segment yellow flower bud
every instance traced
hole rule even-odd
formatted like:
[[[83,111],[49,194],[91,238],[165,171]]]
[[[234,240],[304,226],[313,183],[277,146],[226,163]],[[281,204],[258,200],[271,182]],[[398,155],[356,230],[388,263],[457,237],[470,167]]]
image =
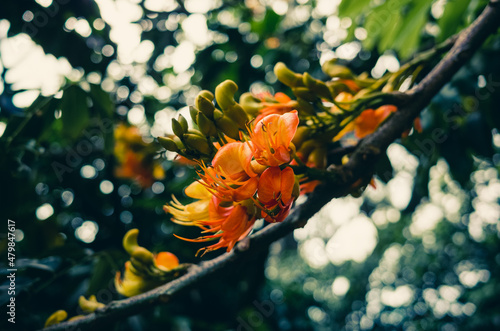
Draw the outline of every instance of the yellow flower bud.
[[[180,151],[177,145],[173,139],[166,137],[157,137],[158,141],[162,147],[169,151],[176,152]]]
[[[235,104],[234,95],[238,89],[238,87],[236,83],[230,80],[226,80],[218,85],[215,90],[215,97],[218,104],[222,110],[225,110],[231,106]]]
[[[135,249],[139,247],[137,239],[138,238],[139,230],[137,229],[131,229],[124,235],[122,243],[124,248],[130,256],[131,255],[132,255]]]
[[[106,306],[102,303],[98,302],[95,296],[96,295],[91,295],[88,300],[83,296],[80,296],[78,302],[80,307],[84,313],[91,313],[95,311],[96,309],[105,307]]]
[[[51,315],[47,319],[44,325],[44,327],[47,327],[60,323],[66,319],[68,315],[66,311],[62,310],[58,310]]]
[[[210,101],[213,101],[214,99],[214,95],[211,91],[205,90],[201,90],[203,91],[199,92],[198,96],[202,96]]]
[[[146,265],[153,264],[154,259],[154,255],[150,251],[143,247],[139,246],[132,252],[131,257],[142,263]]]
[[[295,87],[300,87],[304,86],[302,78],[302,75],[294,72],[289,69],[284,63],[280,62],[279,62],[275,65],[274,70],[274,72],[278,80],[284,84],[292,88]]]
[[[70,322],[78,320],[86,316],[82,315],[78,315],[73,317],[72,316],[69,320],[68,318],[68,322]]]

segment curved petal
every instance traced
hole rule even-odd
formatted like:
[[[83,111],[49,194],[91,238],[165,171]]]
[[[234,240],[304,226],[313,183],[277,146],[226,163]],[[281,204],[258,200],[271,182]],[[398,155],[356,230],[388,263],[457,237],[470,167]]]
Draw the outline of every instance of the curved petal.
[[[212,194],[208,191],[206,187],[200,183],[196,181],[195,181],[185,188],[184,193],[189,197],[200,200],[209,199],[211,198]]]

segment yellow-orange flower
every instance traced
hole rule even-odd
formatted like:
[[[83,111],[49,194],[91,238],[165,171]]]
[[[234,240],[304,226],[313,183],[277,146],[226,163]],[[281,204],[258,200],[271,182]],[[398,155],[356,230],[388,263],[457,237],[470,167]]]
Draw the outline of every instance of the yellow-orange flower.
[[[115,276],[115,287],[118,292],[124,296],[129,297],[137,295],[147,291],[161,284],[161,282],[155,279],[146,277],[134,268],[131,262],[127,261],[125,264],[125,269],[122,277],[121,273],[118,271]],[[169,252],[161,252],[154,256],[154,263],[157,268],[164,271],[169,271],[179,266],[179,262],[176,256]]]
[[[252,159],[252,151],[248,142],[233,142],[227,144],[220,148],[213,159],[211,167],[207,167],[202,164],[202,171],[198,172],[201,179],[201,183],[206,186],[209,191],[223,200],[230,201],[241,201],[251,198],[254,194],[257,188],[258,183],[257,172],[251,163]]]
[[[164,211],[173,215],[172,221],[178,224],[190,226],[198,226],[209,220],[209,206],[212,196],[212,195],[205,186],[198,182],[194,182],[185,189],[185,194],[189,197],[198,200],[187,205],[183,205],[174,197],[170,205],[164,205]]]
[[[392,105],[384,105],[374,110],[372,109],[368,109],[364,111],[355,119],[354,124],[354,133],[357,138],[361,139],[370,134],[374,132],[383,121],[393,112],[397,111],[397,107]]]
[[[149,187],[153,184],[155,180],[163,179],[165,176],[164,170],[157,160],[154,158],[156,154],[156,149],[151,145],[144,142],[138,128],[133,126],[128,126],[124,124],[119,124],[116,128],[114,132],[115,141],[114,154],[118,161],[118,164],[114,172],[116,177],[121,178],[128,178],[134,180],[143,187]]]
[[[292,99],[285,94],[278,91],[274,96],[268,93],[264,93],[258,96],[262,100],[265,107],[259,111],[259,115],[255,118],[254,122],[257,123],[265,117],[273,114],[282,115],[293,110],[295,105],[292,101]]]
[[[256,211],[253,205],[253,201],[249,200],[239,203],[233,203],[229,206],[224,206],[224,201],[215,196],[213,196],[209,209],[210,215],[210,220],[206,221],[200,222],[199,226],[204,229],[203,233],[214,233],[194,239],[183,238],[176,235],[175,236],[183,240],[194,242],[204,242],[219,239],[217,243],[201,249],[198,252],[202,251],[207,252],[221,248],[227,247],[228,253],[238,241],[246,237],[250,232],[254,224]]]
[[[299,121],[297,111],[294,110],[282,115],[272,114],[265,117],[256,124],[251,134],[251,144],[253,151],[253,155],[256,161],[261,164],[267,166],[278,166],[290,162],[294,152],[294,148],[291,142],[297,129]]]

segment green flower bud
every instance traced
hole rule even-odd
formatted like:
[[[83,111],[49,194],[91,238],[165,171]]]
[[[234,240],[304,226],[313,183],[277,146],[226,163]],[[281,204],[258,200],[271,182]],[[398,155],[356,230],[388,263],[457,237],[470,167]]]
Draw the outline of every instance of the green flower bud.
[[[215,90],[215,97],[218,104],[222,110],[225,110],[231,106],[235,104],[234,95],[238,89],[238,87],[236,83],[230,80],[226,80],[218,85]]]
[[[196,108],[192,106],[189,106],[189,110],[191,118],[194,123],[198,124],[197,121],[198,112],[199,113],[201,112]]]
[[[217,109],[215,109],[214,112],[214,120],[216,121],[223,117],[224,115],[225,114],[221,111]]]
[[[206,136],[216,136],[217,134],[217,130],[215,124],[203,114],[204,113],[199,112],[197,120],[198,126],[202,134]]]
[[[182,137],[182,136],[185,132],[183,128],[183,127],[179,121],[174,118],[172,118],[172,129],[175,135],[179,136],[177,137]]]
[[[226,111],[226,115],[230,118],[238,125],[240,129],[244,130],[246,129],[246,125],[248,121],[248,117],[246,113],[243,109],[239,104],[235,103],[235,104],[229,107]]]
[[[205,138],[205,134],[204,136],[201,131],[194,129],[189,129],[187,133],[199,136],[203,138]]]
[[[139,262],[141,266],[146,267],[144,266],[154,265],[154,255],[150,251],[143,247],[139,246],[134,249],[134,250],[131,255],[131,262],[137,266],[137,262]]]
[[[289,69],[284,63],[280,62],[279,62],[275,65],[274,70],[274,72],[278,80],[284,84],[292,88],[295,87],[300,87],[304,86],[302,79],[302,75],[294,72]]]
[[[221,131],[229,137],[233,139],[239,139],[239,133],[238,126],[233,120],[226,116],[224,116],[216,120],[216,125],[220,130]]]
[[[199,92],[198,96],[202,96],[212,102],[214,99],[214,95],[211,91],[205,90],[201,90],[203,91]]]
[[[175,143],[177,146],[179,150],[185,149],[185,147],[183,143],[182,142],[179,137],[175,136],[172,138]]]
[[[215,108],[211,100],[208,99],[202,95],[198,95],[196,99],[196,103],[198,110],[205,114],[209,119],[213,118],[213,115]]]
[[[312,92],[313,92],[318,96],[321,98],[327,99],[328,100],[332,100],[332,95],[329,89],[324,82],[321,81],[313,78],[312,76],[307,73],[304,73],[303,78],[304,85]]]
[[[157,137],[158,141],[162,147],[169,151],[176,152],[180,151],[177,145],[173,139],[166,137]]]
[[[260,100],[254,97],[252,93],[248,92],[244,93],[240,96],[239,103],[246,113],[250,115],[251,116],[256,117],[261,109],[264,107]]]
[[[304,142],[308,139],[312,131],[309,127],[305,126],[299,126],[292,140],[292,142],[296,147],[298,150]]]
[[[303,116],[306,115],[315,115],[315,111],[313,106],[307,101],[301,98],[297,98],[297,105],[298,103],[297,109],[299,113],[299,115]]]
[[[292,88],[292,90],[296,97],[299,98],[303,99],[309,102],[313,102],[317,100],[318,97],[307,88],[305,87],[295,87],[297,88]]]
[[[203,154],[210,155],[211,153],[211,149],[209,143],[206,138],[201,136],[189,133],[188,134],[184,134],[183,139],[184,137],[184,141],[188,147],[199,152]]]
[[[344,66],[336,64],[336,59],[331,59],[333,60],[327,61],[322,65],[322,69],[324,73],[333,78],[333,77],[344,78],[349,78],[347,79],[353,78],[353,76],[352,71],[348,68]]]
[[[187,120],[181,115],[179,115],[178,120],[178,121],[181,125],[184,132],[187,132],[189,127],[188,124]]]

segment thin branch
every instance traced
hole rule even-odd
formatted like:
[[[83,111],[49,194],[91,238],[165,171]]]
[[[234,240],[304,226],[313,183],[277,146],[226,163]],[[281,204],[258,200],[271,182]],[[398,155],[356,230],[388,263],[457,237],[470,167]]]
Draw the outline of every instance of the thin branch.
[[[489,36],[498,30],[500,19],[500,1],[491,1],[478,18],[467,28],[460,33],[454,45],[444,58],[427,74],[421,82],[406,93],[409,97],[405,104],[396,112],[375,132],[367,137],[359,144],[359,148],[352,154],[347,164],[332,171],[345,180],[345,183],[353,183],[360,178],[370,178],[375,162],[379,155],[385,151],[390,144],[401,136],[402,132],[410,128],[414,120],[425,107],[429,104],[431,100],[452,77],[472,56],[474,51],[478,49]]]
[[[451,78],[471,57],[489,35],[496,32],[500,19],[500,12],[497,1],[491,2],[471,26],[461,32],[451,50],[421,82],[407,93],[411,98],[400,109],[373,134],[363,139],[347,164],[330,170],[337,181],[337,185],[320,186],[305,202],[297,206],[284,222],[268,226],[257,233],[239,242],[233,251],[191,268],[187,274],[153,290],[130,298],[111,302],[106,307],[75,321],[62,323],[49,327],[43,330],[87,330],[113,322],[120,318],[134,315],[147,308],[170,301],[174,297],[205,279],[233,265],[237,261],[254,254],[299,227],[303,227],[311,217],[333,198],[343,196],[349,193],[352,185],[360,178],[370,180],[374,162],[383,151],[407,129],[411,126],[413,119],[428,105],[430,101]]]

